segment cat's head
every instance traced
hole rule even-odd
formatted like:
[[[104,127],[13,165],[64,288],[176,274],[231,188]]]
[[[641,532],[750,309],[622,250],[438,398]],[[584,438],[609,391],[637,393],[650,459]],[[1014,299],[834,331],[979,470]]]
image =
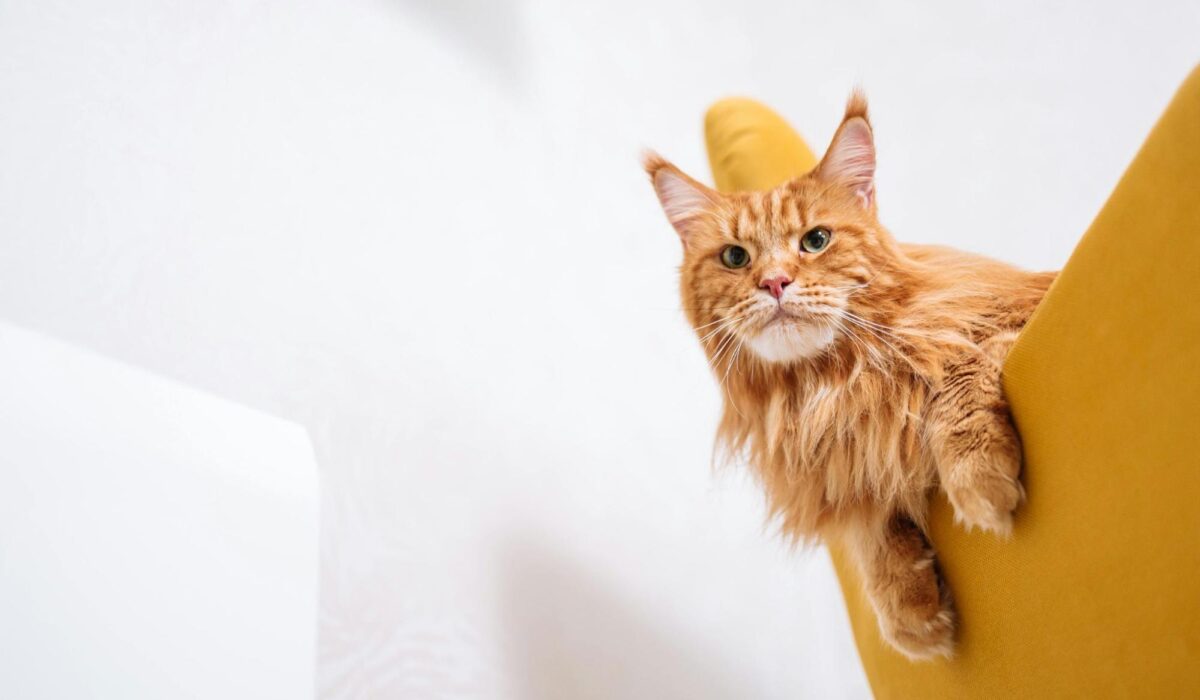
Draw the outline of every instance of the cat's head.
[[[840,339],[855,336],[854,328],[871,323],[869,285],[877,292],[891,276],[888,272],[899,253],[892,238],[877,222],[875,199],[875,148],[865,100],[858,92],[851,97],[844,118],[823,160],[812,172],[765,192],[723,194],[703,185],[657,155],[648,155],[644,163],[667,217],[683,242],[684,260],[681,269],[681,290],[684,308],[712,356],[718,343],[728,336],[770,363],[792,363],[820,356],[835,346]]]

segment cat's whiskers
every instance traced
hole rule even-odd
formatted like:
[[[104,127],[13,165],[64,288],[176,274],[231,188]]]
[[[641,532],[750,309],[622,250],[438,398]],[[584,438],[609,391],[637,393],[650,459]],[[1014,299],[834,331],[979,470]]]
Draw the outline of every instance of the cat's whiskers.
[[[872,361],[876,359],[878,352],[874,347],[864,342],[854,330],[853,326],[848,326],[840,323],[836,329],[843,332],[850,341],[860,350],[863,355],[867,356],[868,361]]]
[[[871,278],[861,283],[841,286],[835,288],[841,291],[848,291],[847,296],[854,294],[856,292],[866,288],[879,276],[880,272],[876,272]]]
[[[875,338],[886,345],[899,355],[904,355],[893,345],[892,345],[885,334],[890,334],[899,340],[900,339],[895,332],[889,329],[877,326],[867,320],[848,311],[843,311],[843,318],[858,328],[867,332],[870,336]]]
[[[844,291],[861,289],[866,287],[870,283],[868,282],[859,283],[844,285],[832,285],[819,287],[820,290]]]
[[[719,334],[724,334],[717,342],[713,350],[713,358],[719,355],[722,350],[729,340],[735,336],[737,327],[744,317],[744,315],[729,319],[727,323],[723,324],[716,329],[705,336],[704,340],[706,346],[708,340]]]
[[[716,341],[715,347],[713,347],[713,353],[715,354],[719,353],[721,348],[729,338],[736,334],[734,332],[737,322],[733,322],[717,330],[710,334],[709,339],[715,336],[719,333],[725,334]],[[708,343],[706,342],[703,344],[707,347]]]
[[[737,314],[733,317],[725,316],[711,322],[694,327],[694,330],[699,331],[710,326],[730,320],[733,318],[742,317],[749,314],[750,310],[741,314]],[[729,308],[735,308],[742,305],[740,304]]]
[[[699,331],[705,328],[727,321],[729,319],[722,317],[708,323],[693,327],[694,330]]]
[[[852,324],[865,331],[890,349],[896,357],[904,362],[915,370],[919,369],[918,365],[912,360],[910,356],[899,349],[888,340],[883,331],[866,324],[863,319],[847,311],[844,318]]]
[[[712,312],[737,308],[747,303],[744,299],[743,301],[734,304],[722,306],[706,306],[680,307],[681,310],[686,311],[708,312]]]
[[[722,324],[700,338],[701,343],[703,344],[716,335],[732,327],[752,313],[748,310],[747,312],[730,318],[723,319],[718,322]]]
[[[731,348],[735,340],[740,340],[736,331],[730,333],[721,341],[710,362],[715,369],[718,367],[718,363],[722,355]]]
[[[851,311],[845,311],[847,315],[852,316],[859,321],[874,328],[894,334],[899,335],[899,330],[887,325],[850,312]]]
[[[737,362],[741,351],[745,343],[745,338],[740,338],[737,346],[727,364],[725,372],[721,379],[720,384],[725,393],[728,400],[740,417],[745,418],[733,397],[726,382],[730,371]]]
[[[732,327],[739,319],[724,319],[718,327],[712,329],[700,337],[700,342],[705,345],[708,341],[728,328]]]
[[[889,335],[899,342],[907,342],[911,338],[917,338],[941,342],[949,342],[953,340],[943,335],[910,328],[899,328],[874,321],[852,313],[847,310],[843,313],[853,317],[862,324],[872,329]]]
[[[852,325],[839,325],[840,329],[845,332],[862,352],[867,362],[872,365],[881,370],[886,370],[886,366],[885,359],[879,349],[873,344],[864,339],[857,333]]]

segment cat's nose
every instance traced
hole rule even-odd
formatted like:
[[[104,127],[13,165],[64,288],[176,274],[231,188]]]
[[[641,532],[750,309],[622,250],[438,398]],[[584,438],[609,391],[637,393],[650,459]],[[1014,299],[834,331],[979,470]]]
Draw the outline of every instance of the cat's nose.
[[[784,288],[790,284],[792,280],[785,276],[778,276],[770,278],[761,281],[759,287],[763,289],[767,289],[774,298],[781,299]]]

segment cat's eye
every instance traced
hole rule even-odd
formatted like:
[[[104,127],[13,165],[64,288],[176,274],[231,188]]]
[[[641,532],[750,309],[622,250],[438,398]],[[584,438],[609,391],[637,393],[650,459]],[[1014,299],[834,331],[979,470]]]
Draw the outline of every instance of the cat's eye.
[[[805,252],[812,253],[818,253],[825,249],[831,241],[833,233],[826,228],[818,227],[807,232],[801,239],[801,247]]]
[[[721,252],[720,257],[723,264],[728,268],[735,269],[745,267],[750,261],[750,254],[745,248],[735,245],[731,245],[725,247]]]

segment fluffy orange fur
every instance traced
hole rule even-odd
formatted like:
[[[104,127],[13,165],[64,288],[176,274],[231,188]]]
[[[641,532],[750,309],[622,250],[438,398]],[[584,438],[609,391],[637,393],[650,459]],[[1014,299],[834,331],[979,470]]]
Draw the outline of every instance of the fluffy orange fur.
[[[954,611],[924,532],[929,495],[940,484],[964,525],[1007,535],[1023,492],[1019,481],[1020,449],[999,384],[1000,364],[1010,345],[1052,281],[1055,273],[1029,273],[997,261],[941,247],[899,244],[878,221],[874,187],[875,151],[865,98],[855,92],[824,159],[813,172],[765,192],[717,193],[651,153],[644,163],[666,213],[684,245],[680,284],[683,307],[723,388],[724,407],[717,437],[725,448],[747,456],[785,533],[800,540],[819,539],[844,546],[859,566],[886,640],[914,659],[951,653]],[[826,246],[805,245],[806,235],[817,229],[829,235]],[[731,246],[747,253],[744,267],[725,260]]]

